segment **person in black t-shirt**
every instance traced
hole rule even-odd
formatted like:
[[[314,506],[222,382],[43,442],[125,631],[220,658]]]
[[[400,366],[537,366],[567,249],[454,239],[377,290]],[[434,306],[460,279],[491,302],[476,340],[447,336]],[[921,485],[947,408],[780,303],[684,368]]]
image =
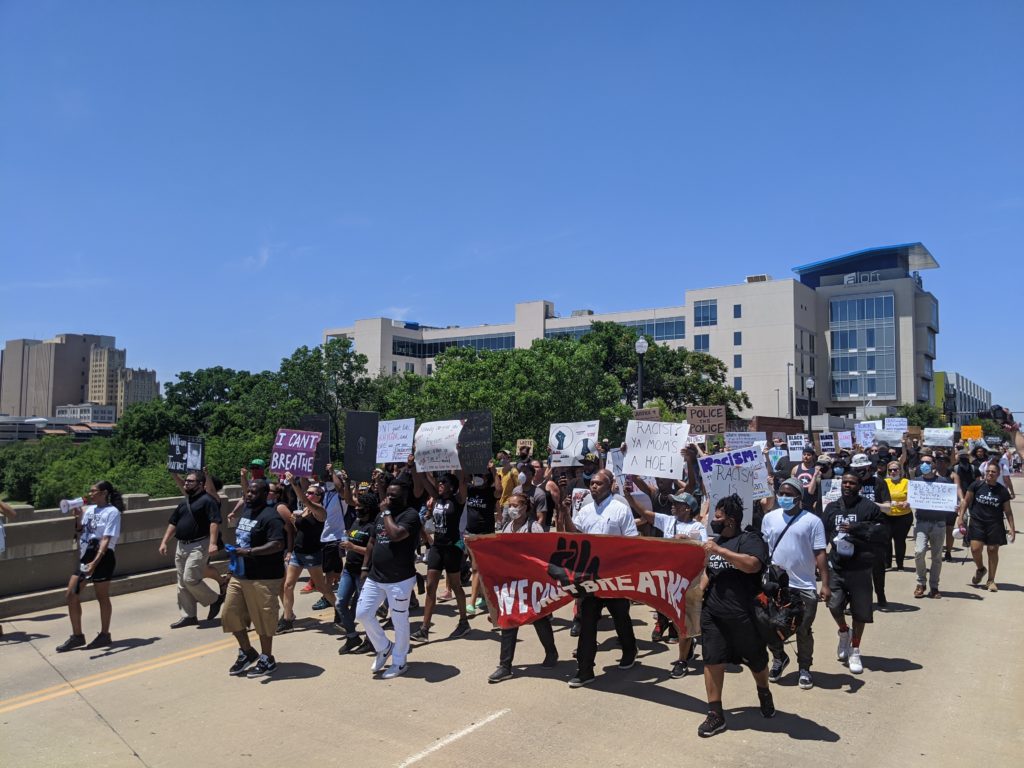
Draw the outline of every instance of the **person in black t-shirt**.
[[[488,462],[488,472],[471,476],[466,492],[466,534],[485,535],[495,533],[497,504],[503,492],[500,484],[494,482],[495,472],[494,460]],[[471,562],[471,589],[467,612],[471,615],[487,613],[486,603],[480,592],[480,581],[475,562]]]
[[[768,679],[768,655],[766,645],[755,625],[752,616],[754,601],[761,590],[761,574],[769,559],[767,545],[759,533],[743,530],[744,503],[740,497],[734,495],[718,501],[710,527],[718,540],[705,542],[707,562],[701,583],[704,593],[704,601],[701,613],[702,652],[705,661],[704,676],[709,708],[708,716],[698,729],[698,736],[708,737],[726,729],[722,701],[725,663],[745,663],[755,678],[762,716],[769,718],[776,714]]]
[[[976,566],[976,573],[972,578],[972,584],[978,585],[986,573],[982,557],[983,547],[987,552],[989,561],[987,588],[990,592],[998,591],[995,580],[999,556],[999,547],[1015,540],[1015,526],[1010,503],[1010,494],[1007,488],[999,483],[1001,470],[997,462],[991,462],[985,468],[984,479],[975,481],[968,489],[960,506],[955,526],[962,528],[964,513],[970,510],[970,520],[967,532],[970,542],[971,554]],[[1009,535],[1004,524],[1004,515],[1009,527]]]
[[[363,653],[372,649],[369,639],[361,641],[355,627],[355,609],[360,592],[362,566],[365,561],[368,545],[373,535],[380,509],[379,499],[375,492],[367,491],[358,495],[352,502],[357,516],[355,525],[346,534],[340,545],[346,554],[337,592],[335,605],[340,618],[340,622],[346,633],[346,644],[337,651],[343,655],[350,652]]]
[[[426,595],[421,626],[410,638],[416,642],[425,642],[429,639],[429,632],[441,574],[445,574],[449,588],[456,598],[460,619],[450,638],[456,638],[465,635],[470,629],[466,607],[466,598],[462,583],[461,574],[464,545],[462,534],[466,527],[466,486],[464,473],[460,470],[461,479],[452,473],[445,473],[435,482],[431,475],[425,473],[421,476],[433,501],[432,517],[434,529],[432,542],[426,554],[427,571],[426,584]]]
[[[184,483],[185,500],[177,506],[170,518],[159,548],[160,555],[167,555],[167,544],[172,534],[176,539],[175,564],[177,572],[177,600],[181,614],[178,620],[170,625],[172,629],[199,624],[196,614],[198,603],[209,607],[207,619],[212,620],[216,618],[224,601],[225,588],[215,591],[204,582],[204,572],[210,556],[216,553],[221,516],[220,503],[205,492],[206,476],[202,471],[187,473]]]
[[[322,595],[321,607],[331,605],[334,598],[323,570],[323,547],[320,541],[327,517],[327,511],[323,504],[325,489],[320,484],[310,484],[303,492],[301,480],[286,471],[284,480],[291,485],[296,495],[303,498],[303,505],[292,514],[292,521],[295,531],[293,547],[289,556],[282,594],[283,601],[282,614],[277,627],[278,634],[293,630],[295,617],[294,606],[295,587],[303,569],[308,570],[313,588]]]
[[[236,545],[228,548],[232,577],[229,582],[223,608],[222,625],[224,631],[233,633],[239,645],[238,658],[228,673],[235,676],[245,674],[250,665],[254,664],[253,673],[257,675],[271,674],[277,667],[272,651],[273,638],[278,620],[279,600],[285,569],[282,555],[286,540],[284,523],[274,506],[268,504],[268,482],[260,479],[249,482],[245,497],[246,504],[239,518],[235,534]],[[249,641],[248,630],[250,620],[259,638],[262,653],[257,654]]]

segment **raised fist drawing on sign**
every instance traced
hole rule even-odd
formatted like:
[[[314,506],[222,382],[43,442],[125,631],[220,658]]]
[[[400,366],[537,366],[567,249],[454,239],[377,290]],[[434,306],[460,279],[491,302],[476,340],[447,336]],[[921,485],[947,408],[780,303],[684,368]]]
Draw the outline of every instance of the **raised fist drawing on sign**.
[[[585,540],[581,543],[575,540],[568,541],[563,537],[559,537],[556,549],[549,558],[548,573],[551,577],[557,580],[562,587],[579,586],[583,581],[597,581],[600,560],[597,556],[591,557],[591,547],[589,542]]]

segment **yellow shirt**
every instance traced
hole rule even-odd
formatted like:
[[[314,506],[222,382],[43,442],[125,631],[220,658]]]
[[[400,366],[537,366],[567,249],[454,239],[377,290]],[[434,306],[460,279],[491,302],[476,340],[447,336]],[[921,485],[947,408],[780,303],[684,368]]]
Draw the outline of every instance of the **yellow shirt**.
[[[518,484],[518,470],[514,464],[507,470],[497,468],[496,472],[501,491],[501,496],[499,500],[499,507],[504,507],[507,503],[514,489]]]
[[[908,497],[908,479],[904,478],[899,481],[894,483],[890,478],[885,478],[892,503],[902,502],[906,502]],[[910,514],[912,510],[909,507],[905,508],[897,508],[892,506],[888,514],[891,516],[900,516]]]

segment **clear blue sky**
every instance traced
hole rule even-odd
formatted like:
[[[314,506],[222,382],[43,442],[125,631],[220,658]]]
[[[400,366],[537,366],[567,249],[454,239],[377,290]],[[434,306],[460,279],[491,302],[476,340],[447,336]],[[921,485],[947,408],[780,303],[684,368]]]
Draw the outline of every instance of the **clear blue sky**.
[[[680,304],[685,289],[733,283],[754,272],[791,278],[791,267],[867,247],[921,240],[942,265],[923,278],[942,306],[937,369],[958,370],[991,390],[1003,404],[1024,410],[1018,300],[1024,227],[1024,2],[593,2],[259,2],[23,2],[0,3],[0,339],[85,331],[115,335],[134,366],[154,367],[164,382],[179,371],[218,364],[256,370],[273,368],[299,344],[317,344],[323,329],[382,314],[444,325],[511,321],[515,301],[550,298],[562,314],[581,306],[601,311]],[[979,343],[986,325],[997,328],[986,351]]]

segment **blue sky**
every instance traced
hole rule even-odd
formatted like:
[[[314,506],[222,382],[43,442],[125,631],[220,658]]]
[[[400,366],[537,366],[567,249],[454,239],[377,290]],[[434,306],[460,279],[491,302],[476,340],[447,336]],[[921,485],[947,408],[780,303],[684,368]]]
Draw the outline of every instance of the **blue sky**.
[[[867,247],[922,241],[942,266],[923,277],[941,305],[938,369],[958,370],[993,391],[997,400],[1024,411],[1016,310],[1024,232],[1024,46],[1024,4],[1017,2],[590,2],[276,2],[8,2],[0,5],[0,339],[83,332],[112,334],[129,350],[129,365],[156,368],[163,382],[179,371],[218,364],[256,370],[274,367],[298,345],[317,343],[323,329],[382,314],[443,325],[511,321],[515,301],[551,298],[562,315],[579,306],[601,311],[680,304],[685,289],[733,283],[754,272],[789,278],[791,267]],[[986,325],[999,328],[986,352],[978,342]]]

